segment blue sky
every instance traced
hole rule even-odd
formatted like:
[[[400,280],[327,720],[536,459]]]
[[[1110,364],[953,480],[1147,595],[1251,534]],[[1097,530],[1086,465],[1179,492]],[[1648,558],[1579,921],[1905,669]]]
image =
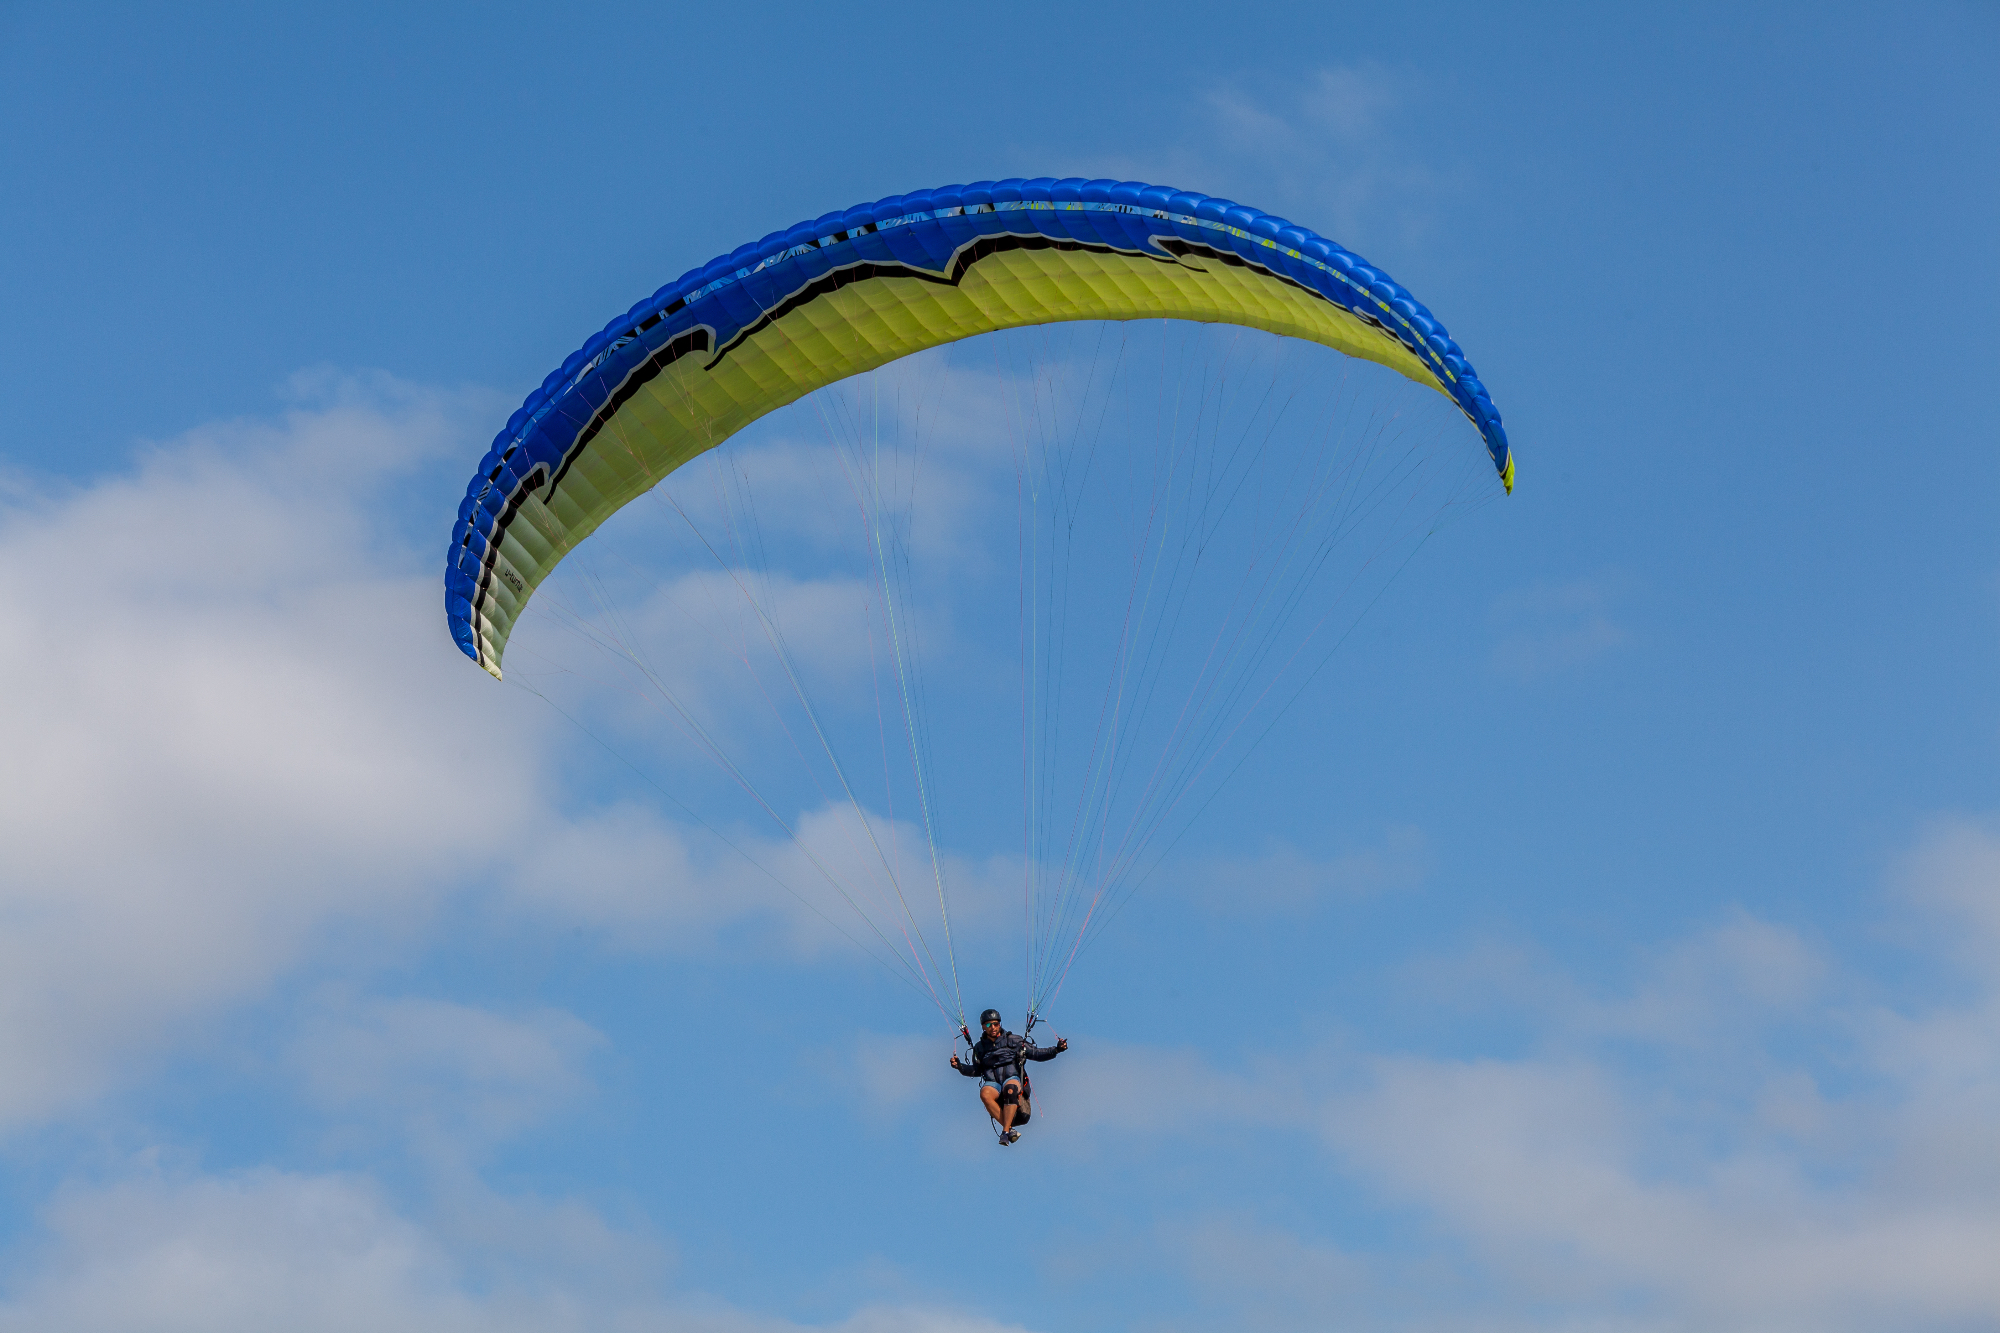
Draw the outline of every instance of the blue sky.
[[[1425,9],[1282,6],[1239,24],[1211,6],[1024,6],[962,14],[912,7],[201,9],[0,7],[0,386],[14,405],[0,463],[0,903],[0,1329],[632,1329],[1972,1329],[2000,1322],[2000,674],[2000,462],[1987,405],[2000,338],[2000,25],[1991,6]],[[925,1006],[702,855],[670,805],[551,710],[465,663],[443,628],[438,558],[469,467],[521,397],[608,317],[697,263],[801,218],[907,189],[1008,174],[1137,177],[1228,196],[1301,221],[1380,263],[1449,323],[1505,412],[1522,480],[1432,539],[1229,797],[1078,968],[1059,1018],[1076,1047],[1039,1080],[1045,1111],[1021,1149],[997,1152]],[[1013,956],[966,963],[1013,1017]],[[994,849],[970,835],[951,850],[972,880]]]

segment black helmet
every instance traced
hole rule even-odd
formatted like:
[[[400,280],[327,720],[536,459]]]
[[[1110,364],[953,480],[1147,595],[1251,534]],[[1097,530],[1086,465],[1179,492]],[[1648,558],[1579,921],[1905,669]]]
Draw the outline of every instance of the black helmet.
[[[1001,1016],[998,1010],[989,1008],[983,1011],[979,1020],[982,1028],[989,1022],[1001,1022]]]

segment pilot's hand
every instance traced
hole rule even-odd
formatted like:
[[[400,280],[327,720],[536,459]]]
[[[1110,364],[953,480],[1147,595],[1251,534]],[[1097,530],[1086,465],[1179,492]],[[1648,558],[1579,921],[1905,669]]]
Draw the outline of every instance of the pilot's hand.
[[[1059,1038],[1055,1048],[1059,1051],[1063,1051],[1067,1049],[1068,1043],[1066,1038]]]
[[[952,1068],[956,1069],[961,1067],[958,1057],[955,1054],[950,1057],[950,1064]]]

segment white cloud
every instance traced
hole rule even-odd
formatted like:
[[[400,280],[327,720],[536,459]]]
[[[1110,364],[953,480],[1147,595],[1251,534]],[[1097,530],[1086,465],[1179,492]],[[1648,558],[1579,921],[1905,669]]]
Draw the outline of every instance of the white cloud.
[[[186,1185],[141,1181],[104,1190],[67,1190],[48,1211],[51,1246],[36,1274],[0,1310],[0,1328],[44,1333],[117,1329],[227,1333],[231,1330],[482,1329],[576,1326],[574,1320],[549,1321],[551,1311],[520,1309],[512,1299],[492,1310],[457,1287],[451,1262],[433,1238],[391,1212],[366,1183],[339,1177],[300,1177],[262,1171],[233,1181],[205,1180]]]
[[[2000,1106],[2000,978],[1988,972],[1969,1001],[1905,1015],[1871,1010],[1850,998],[1858,986],[1787,930],[1739,914],[1702,936],[1670,949],[1624,993],[1543,1011],[1545,1043],[1564,1052],[1514,1060],[1380,1059],[1367,1089],[1328,1098],[1318,1123],[1340,1160],[1395,1202],[1423,1207],[1485,1259],[1487,1276],[1515,1299],[1592,1312],[1602,1326],[1798,1330],[1968,1327],[2000,1315],[2000,1147],[1989,1132]],[[1959,825],[1936,829],[1911,860],[1914,897],[1947,908],[1946,936],[1986,920],[2000,892],[1991,837]],[[1620,1059],[1634,1043],[1678,1058]],[[1804,1026],[1803,1039],[1775,1035]]]
[[[1962,928],[1952,934],[1958,945],[1957,959],[1975,971],[2000,981],[2000,835],[1991,823],[1961,818],[1943,818],[1931,823],[1901,868],[1900,882],[1912,902],[1956,920]]]
[[[1752,1142],[1743,1125],[1708,1125],[1733,1141],[1705,1151],[1686,1142],[1699,1111],[1660,1088],[1638,1097],[1592,1066],[1545,1061],[1457,1062],[1399,1059],[1382,1062],[1374,1089],[1328,1107],[1324,1131],[1345,1160],[1394,1198],[1421,1205],[1470,1244],[1514,1300],[1563,1300],[1572,1310],[1596,1309],[1605,1320],[1635,1299],[1711,1328],[1948,1328],[1953,1321],[2000,1316],[2000,1279],[1988,1260],[2000,1245],[2000,1205],[1907,1193],[1895,1170],[1867,1161],[1861,1184],[1827,1182],[1865,1163],[1820,1162],[1790,1145]]]
[[[1377,67],[1335,67],[1319,70],[1299,88],[1277,92],[1230,86],[1211,92],[1208,100],[1226,146],[1254,160],[1272,180],[1279,195],[1309,207],[1359,246],[1368,235],[1407,241],[1430,231],[1435,214],[1457,189],[1454,180],[1416,151],[1417,146],[1394,130],[1396,113],[1413,99],[1408,77]]]
[[[394,524],[413,506],[402,491],[441,459],[423,508],[445,514],[468,443],[459,425],[469,402],[387,380],[312,377],[296,385],[301,403],[278,421],[221,424],[151,449],[136,470],[67,491],[21,487],[0,510],[0,661],[9,759],[0,775],[0,1057],[0,1131],[42,1121],[145,1073],[214,1016],[257,996],[328,948],[370,951],[418,941],[447,895],[492,886],[585,925],[647,919],[650,948],[727,919],[770,915],[795,944],[819,929],[807,911],[767,883],[750,894],[701,896],[720,876],[750,886],[755,873],[695,864],[685,831],[629,806],[564,818],[547,796],[554,747],[573,741],[552,709],[495,685],[462,659],[446,636],[433,552],[407,550]],[[780,839],[765,849],[810,890],[798,849]],[[806,818],[807,840],[840,841],[838,820]],[[594,860],[608,871],[580,894],[574,866]],[[960,866],[976,914],[981,867]]]
[[[1021,1333],[1028,1325],[1001,1321],[959,1310],[932,1308],[907,1308],[873,1305],[862,1309],[837,1325],[826,1326],[826,1333]]]
[[[1501,630],[1492,653],[1495,665],[1524,679],[1550,674],[1583,664],[1627,643],[1631,635],[1611,617],[1611,608],[1624,591],[1621,580],[1606,577],[1577,580],[1562,584],[1541,584],[1512,591],[1496,599],[1489,618]]]
[[[840,736],[860,708],[873,724],[873,692],[893,669],[878,586],[855,577],[795,578],[779,570],[729,569],[682,573],[646,590],[611,592],[596,577],[601,568],[587,548],[574,554],[538,592],[507,651],[508,680],[528,687],[607,735],[649,737],[653,746],[701,769],[713,747],[732,759],[802,743],[820,769],[814,721]],[[901,629],[933,628],[934,616],[900,605]]]
[[[879,730],[886,727],[892,753],[882,760],[899,781],[907,777],[901,670],[911,671],[921,734],[921,679],[930,673],[1010,680],[1014,659],[963,643],[952,615],[967,581],[993,574],[996,549],[1012,551],[1016,442],[1001,424],[1064,373],[1058,364],[1039,363],[1040,377],[954,367],[941,348],[837,385],[758,423],[685,467],[616,515],[556,569],[531,602],[507,650],[508,675],[615,733],[659,736],[662,753],[700,777],[710,743],[732,758],[798,749],[826,793],[838,786],[817,734],[823,728],[873,798],[886,780],[877,763]]]
[[[424,1151],[459,1156],[506,1137],[590,1090],[581,1065],[588,1053],[604,1044],[603,1036],[566,1012],[543,1010],[515,1018],[441,1000],[405,998],[330,1005],[308,1021],[291,1052],[307,1095],[341,1120],[390,1120],[397,1132],[415,1139]]]
[[[540,718],[462,661],[445,639],[429,556],[408,556],[370,520],[410,463],[459,446],[453,400],[389,384],[336,384],[278,424],[219,427],[157,450],[140,470],[67,493],[17,494],[0,513],[0,648],[11,762],[0,774],[0,1126],[20,1127],[86,1101],[341,939],[417,936],[445,896],[475,883],[521,916],[596,926],[628,948],[686,949],[746,919],[779,946],[810,955],[835,938],[781,888],[643,805],[553,814],[538,787],[550,757]],[[2000,837],[1979,821],[1945,820],[1927,832],[1901,871],[1905,903],[1936,926],[1923,994],[1888,1002],[1794,929],[1735,914],[1601,991],[1562,978],[1525,981],[1528,1054],[1499,1058],[1305,1051],[1218,1071],[1199,1055],[1084,1039],[1048,1075],[1033,1143],[1078,1158],[1189,1130],[1249,1129],[1324,1145],[1324,1158],[1392,1213],[1420,1218],[1464,1296],[1460,1326],[1569,1326],[1602,1328],[1955,1329],[2000,1321],[2000,967]],[[364,1178],[261,1172],[221,1178],[135,1178],[64,1189],[48,1207],[40,1249],[19,1254],[0,1328],[791,1328],[741,1311],[660,1295],[668,1251],[572,1205],[496,1200],[458,1177],[434,1217],[405,1216]],[[435,999],[343,999],[334,994],[291,1047],[307,1096],[338,1119],[479,1149],[586,1095],[596,1032],[561,1012],[495,1014]],[[1283,1269],[1358,1301],[1383,1291],[1382,1257],[1252,1218],[1194,1218],[1169,1235],[1206,1300],[1270,1324],[1298,1318]],[[1244,873],[1285,896],[1407,883],[1424,861],[1414,836],[1320,864],[1283,852]],[[874,853],[851,818],[828,806],[800,818],[803,848],[777,836],[748,841],[795,885],[820,883],[804,849],[863,883]],[[960,1092],[933,1043],[864,1044],[862,1070],[886,1117],[905,1115],[927,1086]],[[1019,890],[1019,862],[948,865],[970,921]],[[852,1315],[850,1331],[1000,1328],[917,1307],[883,1306]],[[1520,617],[1590,617],[1607,594],[1573,588],[1523,596]],[[912,880],[928,883],[919,833],[881,819]],[[1162,1065],[1176,1070],[1175,1114],[1161,1117],[1152,1097]],[[971,1126],[952,1118],[954,1141],[991,1153]],[[978,1123],[970,1096],[948,1114]]]
[[[1611,998],[1569,997],[1572,1008],[1567,1020],[1573,1034],[1591,1037],[1619,1037],[1695,1048],[1711,1061],[1730,1047],[1756,1042],[1773,1016],[1796,1013],[1819,995],[1829,967],[1793,930],[1756,919],[1739,910],[1731,913],[1723,924],[1668,948],[1636,979],[1631,993]]]
[[[1323,858],[1310,856],[1294,847],[1278,846],[1260,856],[1201,860],[1176,866],[1170,873],[1175,888],[1191,902],[1212,911],[1301,914],[1331,899],[1353,900],[1414,889],[1422,883],[1431,868],[1431,856],[1421,829],[1398,825],[1385,830],[1379,843]]]
[[[573,820],[524,847],[503,883],[514,906],[537,917],[578,922],[604,930],[618,947],[643,950],[713,948],[719,927],[741,921],[763,922],[770,929],[758,942],[805,957],[859,946],[877,955],[925,949],[943,963],[942,918],[927,843],[919,825],[867,810],[865,819],[850,805],[830,804],[789,818],[796,837],[729,829],[730,847],[637,805],[625,804]],[[1019,902],[1019,862],[999,856],[983,862],[945,853],[939,858],[955,930],[986,928]]]
[[[194,1017],[264,986],[327,920],[363,916],[406,925],[464,870],[487,856],[488,829],[530,809],[532,771],[519,729],[486,726],[493,698],[479,696],[443,634],[434,580],[409,573],[369,520],[402,473],[458,441],[459,401],[384,381],[307,384],[317,400],[276,423],[214,426],[151,452],[136,472],[68,493],[18,499],[0,514],[0,674],[5,676],[9,762],[0,771],[0,908],[10,927],[0,939],[0,1126],[35,1117],[101,1089],[115,1063],[169,1038]]]
[[[1242,1216],[1210,1216],[1162,1223],[1160,1241],[1172,1250],[1191,1285],[1203,1296],[1218,1298],[1228,1311],[1230,1327],[1283,1329],[1354,1325],[1357,1305],[1369,1297],[1377,1281],[1376,1265],[1336,1245],[1308,1240]]]
[[[1083,1041],[1041,1092],[1052,1113],[1032,1131],[1041,1150],[1101,1152],[1104,1144],[1238,1136],[1252,1130],[1316,1138],[1328,1155],[1302,1170],[1336,1172],[1327,1189],[1352,1195],[1357,1181],[1378,1210],[1421,1220],[1425,1242],[1353,1250],[1247,1217],[1190,1217],[1161,1242],[1187,1246],[1179,1270],[1228,1327],[1292,1327],[1310,1302],[1282,1273],[1306,1269],[1355,1326],[1623,1330],[1958,1330],[2000,1322],[2000,1090],[2000,978],[1984,951],[2000,900],[2000,839],[1982,824],[1946,820],[1927,833],[1903,870],[1904,902],[1933,913],[1929,948],[1964,962],[1948,998],[1892,1009],[1861,1002],[1873,983],[1814,950],[1795,932],[1736,912],[1600,994],[1569,980],[1520,991],[1503,971],[1500,989],[1528,1000],[1522,1034],[1536,1053],[1510,1058],[1350,1053],[1328,1046],[1223,1071],[1196,1052]],[[870,1064],[885,1105],[913,1102],[932,1054],[913,1043]],[[1154,1096],[1161,1068],[1174,1070],[1174,1114],[1162,1115]]]
[[[676,1266],[671,1250],[649,1237],[616,1230],[576,1204],[529,1204],[485,1195],[463,1201],[459,1211],[430,1225],[401,1213],[364,1177],[255,1171],[234,1176],[176,1179],[150,1173],[108,1186],[66,1188],[45,1212],[45,1231],[32,1270],[0,1303],[0,1331],[7,1333],[319,1333],[476,1333],[596,1333],[801,1333],[804,1326],[668,1287]],[[944,1309],[876,1304],[823,1329],[823,1333],[1002,1333],[1017,1326]]]
[[[1467,188],[1464,170],[1440,158],[1434,142],[1402,129],[1425,92],[1408,71],[1368,66],[1328,66],[1299,81],[1235,79],[1215,85],[1189,109],[1188,122],[1172,143],[1143,155],[1121,153],[1082,158],[1074,174],[1139,179],[1233,197],[1257,207],[1278,212],[1364,253],[1418,243],[1434,231],[1439,217]]]

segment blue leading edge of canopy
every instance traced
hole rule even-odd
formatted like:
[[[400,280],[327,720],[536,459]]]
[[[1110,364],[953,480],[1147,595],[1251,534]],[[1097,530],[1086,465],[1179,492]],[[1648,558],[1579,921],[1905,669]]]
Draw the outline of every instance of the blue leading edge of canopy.
[[[459,508],[446,569],[446,606],[454,639],[468,656],[480,660],[472,609],[487,546],[523,479],[539,465],[556,476],[586,427],[631,366],[699,325],[713,329],[714,348],[725,348],[791,290],[823,273],[870,261],[940,271],[959,248],[984,236],[1038,235],[1157,255],[1153,238],[1175,238],[1232,251],[1241,259],[1302,285],[1388,331],[1422,360],[1481,433],[1497,471],[1512,489],[1511,456],[1499,413],[1460,348],[1431,313],[1400,285],[1359,257],[1306,228],[1226,199],[1135,182],[1040,178],[947,186],[867,203],[777,232],[688,272],[609,322],[532,392],[493,441]]]

